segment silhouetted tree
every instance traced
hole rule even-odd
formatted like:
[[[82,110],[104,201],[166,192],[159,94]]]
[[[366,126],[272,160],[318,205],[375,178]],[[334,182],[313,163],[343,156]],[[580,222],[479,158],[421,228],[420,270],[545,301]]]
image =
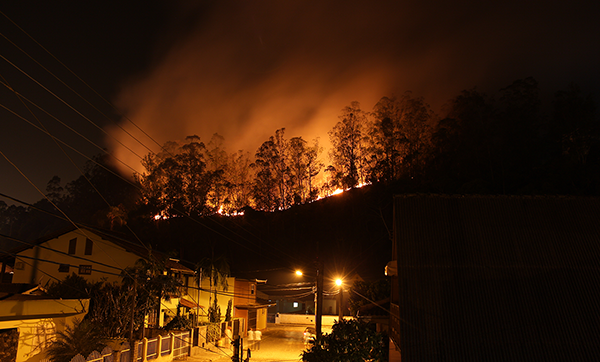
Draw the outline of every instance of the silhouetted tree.
[[[367,121],[367,115],[360,108],[359,102],[354,101],[351,105],[344,108],[339,118],[340,120],[329,133],[331,143],[330,156],[331,164],[328,168],[334,182],[344,188],[349,188],[357,186],[360,183],[365,181],[365,170],[363,166],[365,151],[365,146],[363,138]]]
[[[256,174],[253,193],[257,209],[270,211],[288,208],[291,204],[291,191],[290,193],[291,181],[290,168],[288,164],[289,142],[285,139],[284,134],[285,129],[283,128],[276,131],[275,135],[271,137],[261,145],[255,155],[256,160],[253,165],[256,170]]]
[[[359,320],[353,319],[347,319],[334,322],[331,333],[323,335],[321,338],[316,340],[310,348],[302,353],[302,360],[306,362],[335,362],[340,361],[359,362],[364,361],[383,362],[388,360],[388,339],[383,333],[375,331],[375,326]]]
[[[207,196],[207,202],[213,210],[217,210],[220,208],[229,208],[229,205],[226,205],[228,185],[225,175],[229,166],[228,163],[229,160],[228,155],[224,148],[224,138],[218,134],[216,132],[211,138],[207,145],[206,154],[207,171],[212,174],[212,184]]]
[[[431,152],[431,129],[434,115],[429,106],[422,97],[413,97],[412,92],[405,92],[401,97],[384,97],[375,105],[372,114],[374,121],[368,133],[370,137],[367,159],[370,165],[369,169],[370,179],[374,181],[389,181],[396,180],[404,176],[413,176],[419,173],[427,166]]]
[[[517,192],[531,177],[531,172],[538,164],[540,147],[537,131],[541,122],[540,107],[541,102],[539,95],[538,83],[532,77],[514,81],[514,83],[500,90],[500,100],[498,108],[498,118],[496,131],[501,137],[499,144],[501,157],[496,157],[502,166],[503,176],[503,190],[510,192]]]
[[[185,215],[196,216],[208,214],[215,211],[215,207],[207,204],[208,195],[213,187],[213,181],[219,172],[207,170],[205,160],[205,146],[197,136],[187,136],[184,142],[168,142],[164,147],[164,151],[158,154],[150,154],[145,157],[142,163],[146,171],[138,176],[142,189],[144,199],[149,204],[154,215],[158,214],[169,217],[179,215]]]
[[[142,325],[144,319],[138,320],[139,316],[144,316],[152,310],[156,313],[156,321],[160,321],[160,313],[163,299],[168,300],[172,297],[177,297],[181,295],[181,282],[175,275],[168,273],[163,261],[156,259],[150,250],[149,255],[147,259],[138,259],[133,267],[127,267],[121,273],[122,283],[127,290],[130,296],[136,295],[136,308],[143,310],[142,314],[136,314],[136,325]],[[133,306],[131,302],[130,308]]]
[[[383,315],[387,314],[385,308],[380,308],[372,304],[372,302],[380,302],[387,299],[389,306],[390,288],[391,288],[389,279],[382,279],[373,282],[361,281],[355,281],[350,289],[349,297],[349,305],[352,316],[357,316],[362,306],[369,306],[368,312],[360,312],[360,316],[369,315]]]
[[[80,321],[75,319],[73,327],[67,325],[64,331],[57,331],[55,340],[51,343],[46,352],[51,362],[68,362],[78,354],[86,357],[95,350],[101,351],[105,345],[106,339],[100,332],[96,325],[86,320]]]
[[[229,155],[228,167],[225,170],[224,179],[226,180],[227,190],[227,194],[224,201],[224,211],[226,212],[239,211],[251,204],[253,171],[251,167],[251,163],[249,153],[241,151]]]
[[[228,283],[227,279],[230,274],[230,267],[228,261],[223,255],[217,257],[213,256],[215,251],[211,250],[211,257],[204,257],[196,266],[197,278],[209,278],[209,307],[208,312],[209,322],[214,323],[220,321],[221,314],[220,307],[217,302],[217,293],[219,288],[227,292],[228,287]],[[200,285],[200,280],[197,281]]]
[[[66,184],[65,188],[67,192],[61,207],[72,220],[107,227],[110,223],[108,215],[114,207],[120,207],[126,214],[135,207],[139,199],[138,186],[123,178],[112,163],[111,155],[102,154],[94,157],[92,161],[88,161],[83,169],[84,174]],[[126,217],[122,216],[120,221],[125,222]]]
[[[290,140],[289,145],[288,161],[290,169],[291,183],[291,190],[295,204],[316,198],[316,189],[314,186],[314,179],[319,173],[324,164],[318,159],[321,149],[318,144],[318,139],[313,140],[313,146],[308,146],[306,141],[300,137],[295,137]]]
[[[497,162],[495,158],[500,140],[495,129],[494,118],[495,113],[494,108],[487,96],[475,89],[463,91],[444,105],[445,117],[438,123],[432,136],[432,141],[434,152],[431,168],[434,172],[432,176],[441,191],[446,192],[487,193],[494,189],[494,183],[497,179],[501,180],[501,167]]]

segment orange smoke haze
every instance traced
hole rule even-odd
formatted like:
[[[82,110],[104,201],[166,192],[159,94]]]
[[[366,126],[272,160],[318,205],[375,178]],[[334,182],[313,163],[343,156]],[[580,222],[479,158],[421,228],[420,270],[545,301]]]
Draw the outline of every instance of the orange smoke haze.
[[[318,136],[325,147],[329,144],[327,132],[335,125],[342,108],[358,100],[363,110],[370,111],[379,98],[412,90],[416,96],[423,96],[436,112],[440,105],[463,89],[490,85],[495,91],[517,79],[529,76],[540,77],[538,61],[543,58],[551,61],[554,48],[536,40],[537,34],[525,31],[531,25],[538,26],[551,21],[552,10],[540,9],[538,20],[520,16],[524,6],[519,2],[462,7],[456,3],[439,2],[412,4],[396,1],[369,2],[337,1],[325,2],[269,1],[218,2],[200,10],[188,2],[179,14],[191,23],[159,58],[154,67],[123,85],[116,102],[131,120],[161,144],[196,134],[206,143],[214,132],[224,136],[226,149],[231,152],[241,149],[251,154],[279,128],[286,127],[286,137],[302,136],[307,142]],[[138,158],[112,140],[108,140],[109,146],[122,161],[141,170]],[[111,134],[140,155],[145,155],[148,150],[114,127]],[[156,152],[160,149],[128,122],[123,121],[122,126]],[[561,31],[548,28],[545,32]]]
[[[327,133],[337,122],[341,109],[356,100],[368,111],[382,97],[387,95],[408,79],[418,66],[414,55],[407,61],[399,61],[392,56],[399,44],[386,34],[395,31],[388,6],[373,7],[357,6],[336,7],[322,4],[308,5],[298,2],[265,3],[261,2],[244,2],[231,9],[220,3],[175,44],[147,74],[124,85],[117,102],[128,118],[162,144],[166,141],[182,139],[188,135],[197,134],[206,142],[214,132],[223,135],[228,152],[243,149],[251,154],[279,128],[286,127],[286,137],[302,136],[307,142],[319,136],[325,147],[329,142]],[[140,170],[139,158],[109,139],[118,159]],[[111,134],[140,155],[146,154],[148,150],[121,131],[113,128]],[[127,121],[121,125],[153,150],[158,152],[158,147]],[[424,67],[435,66],[435,62],[424,60]]]

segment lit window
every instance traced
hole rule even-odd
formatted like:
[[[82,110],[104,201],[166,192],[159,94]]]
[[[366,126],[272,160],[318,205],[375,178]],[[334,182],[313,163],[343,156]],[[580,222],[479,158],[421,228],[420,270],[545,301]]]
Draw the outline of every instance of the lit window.
[[[93,245],[93,241],[89,239],[86,239],[85,254],[86,255],[92,255]]]
[[[74,255],[76,252],[76,248],[77,240],[76,238],[69,240],[69,245],[68,254]]]
[[[299,307],[299,303],[297,302],[293,302],[293,308],[298,308]]]
[[[92,271],[92,266],[90,265],[80,265],[79,268],[79,274],[88,275],[90,275]]]
[[[68,273],[70,269],[70,265],[68,264],[60,264],[59,267],[58,271],[62,273]]]

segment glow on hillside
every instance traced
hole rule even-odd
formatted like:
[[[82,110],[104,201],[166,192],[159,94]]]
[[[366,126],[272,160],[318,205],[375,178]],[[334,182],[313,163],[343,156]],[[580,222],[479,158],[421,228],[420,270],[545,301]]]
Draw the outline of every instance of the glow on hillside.
[[[225,211],[225,208],[222,204],[215,213],[220,215],[227,216],[243,216],[245,211],[235,211],[229,212]],[[329,197],[341,194],[353,188],[341,189],[343,188],[339,188],[328,194],[324,196],[320,196],[316,199],[310,202],[321,200]],[[155,215],[154,218],[156,221],[169,219],[170,217],[161,212],[161,213]],[[368,185],[371,185],[371,183],[361,183],[354,188],[361,188]],[[284,208],[280,208],[279,211],[285,210]]]

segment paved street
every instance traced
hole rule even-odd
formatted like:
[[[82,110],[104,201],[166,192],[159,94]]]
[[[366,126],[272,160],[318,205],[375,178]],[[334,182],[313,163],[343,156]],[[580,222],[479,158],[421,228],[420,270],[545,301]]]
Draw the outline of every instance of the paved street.
[[[263,330],[261,345],[259,350],[251,351],[251,357],[250,361],[265,362],[283,362],[300,361],[304,346],[302,338],[304,329],[308,325],[283,325],[269,324],[267,329]],[[224,349],[222,351],[208,352],[203,352],[200,356],[190,357],[187,360],[191,362],[227,362],[231,361],[231,351]],[[245,340],[244,342],[244,349],[248,348]],[[323,332],[329,332],[325,328]],[[226,352],[229,356],[224,356]],[[245,359],[246,353],[243,354]]]

